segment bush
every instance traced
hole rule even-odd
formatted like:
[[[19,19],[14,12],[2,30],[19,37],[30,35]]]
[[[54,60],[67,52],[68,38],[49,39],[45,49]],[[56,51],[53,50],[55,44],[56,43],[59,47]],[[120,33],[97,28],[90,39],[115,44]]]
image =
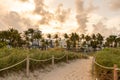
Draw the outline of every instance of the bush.
[[[70,60],[81,58],[84,57],[82,58],[86,58],[87,57],[80,54],[81,53],[68,52],[62,49],[63,50],[59,49],[55,50],[57,49],[51,49],[46,51],[42,51],[38,49],[30,49],[30,50],[19,48],[3,48],[1,49],[0,50],[0,69],[2,69],[8,67],[17,63],[25,59],[28,53],[29,56],[30,54],[30,58],[41,60],[48,59],[52,57],[53,54],[55,57],[56,58],[62,57],[63,55],[67,53],[69,57],[69,61]],[[30,61],[30,69],[33,70],[37,68],[43,67],[43,69],[46,65],[51,64],[51,59],[50,61],[44,62],[38,62]],[[16,67],[3,71],[4,72],[13,71],[17,71],[23,69],[27,68],[26,67],[26,62],[25,62],[21,64],[16,66]],[[64,58],[60,60],[55,60],[56,63],[63,61],[66,61],[66,58]]]
[[[115,63],[120,69],[120,48],[107,48],[101,51],[98,51],[95,56],[96,56],[96,62],[104,66],[109,67],[113,67]],[[95,68],[97,76],[98,78],[99,76],[100,80],[112,80],[113,78],[113,71],[114,70],[104,69],[98,66],[95,67]]]

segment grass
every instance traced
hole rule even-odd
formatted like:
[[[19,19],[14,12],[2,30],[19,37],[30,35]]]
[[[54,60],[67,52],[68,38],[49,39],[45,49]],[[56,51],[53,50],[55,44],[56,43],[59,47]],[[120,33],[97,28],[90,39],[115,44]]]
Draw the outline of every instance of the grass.
[[[53,54],[56,58],[62,57],[65,53],[66,54],[67,52],[69,59],[70,60],[83,58],[87,58],[87,56],[85,55],[81,55],[81,53],[69,52],[62,49],[52,49],[44,51],[42,51],[38,49],[33,49],[27,50],[29,49],[15,48],[4,48],[0,49],[0,69],[2,69],[8,67],[17,63],[21,61],[26,58],[27,55],[30,55],[30,58],[41,60],[47,59],[52,57]],[[51,64],[51,59],[50,61],[44,62],[38,62],[30,61],[30,70],[33,70],[39,68],[43,68],[48,65]],[[13,71],[24,70],[26,67],[26,62],[21,63],[23,64],[18,65],[13,68],[0,72],[1,73],[10,72],[8,71]],[[64,58],[60,60],[56,60],[55,63],[61,62],[65,62],[67,60]]]
[[[108,67],[113,67],[115,63],[118,67],[119,69],[120,67],[120,48],[107,48],[101,51],[99,51],[95,54],[96,60],[97,62],[102,65]],[[101,79],[99,80],[112,80],[113,78],[113,70],[105,69],[102,68],[98,66],[95,67],[96,69],[95,68],[97,76],[98,77]]]

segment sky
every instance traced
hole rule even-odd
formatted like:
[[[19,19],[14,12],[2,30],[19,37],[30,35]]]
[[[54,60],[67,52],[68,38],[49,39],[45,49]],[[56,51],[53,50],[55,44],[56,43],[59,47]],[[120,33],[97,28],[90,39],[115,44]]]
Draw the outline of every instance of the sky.
[[[96,33],[100,33],[104,35],[117,34],[119,34],[120,30],[120,1],[118,0],[0,0],[0,30],[5,30],[9,28],[14,28],[20,31],[21,32],[27,30],[28,28],[32,28],[41,30],[42,32],[46,34],[49,33],[69,33],[73,32],[89,34]]]

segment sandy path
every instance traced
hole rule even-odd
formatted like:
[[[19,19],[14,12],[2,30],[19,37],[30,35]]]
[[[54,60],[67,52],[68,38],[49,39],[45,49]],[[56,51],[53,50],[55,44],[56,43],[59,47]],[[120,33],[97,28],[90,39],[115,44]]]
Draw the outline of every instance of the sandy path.
[[[44,71],[39,70],[33,71],[35,72],[30,73],[30,77],[28,78],[27,79],[23,73],[17,74],[11,74],[7,76],[4,78],[0,78],[0,80],[92,80],[90,70],[91,72],[92,58],[88,58],[90,59],[82,59],[73,61],[68,64],[55,65],[54,69],[52,69],[52,70],[48,68],[47,71],[42,70]]]
[[[42,80],[92,80],[91,77],[90,71],[91,69],[92,59],[90,58],[91,59],[86,59],[78,60],[69,64],[66,64],[66,66],[55,69],[51,72],[49,73],[45,76],[44,76]]]

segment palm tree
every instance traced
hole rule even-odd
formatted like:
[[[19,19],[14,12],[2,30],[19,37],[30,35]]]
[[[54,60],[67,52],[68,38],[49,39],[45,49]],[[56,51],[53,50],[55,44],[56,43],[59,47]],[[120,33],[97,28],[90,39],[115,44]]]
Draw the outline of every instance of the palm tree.
[[[50,41],[51,37],[51,34],[49,34],[48,33],[47,38],[49,38]]]
[[[86,45],[85,36],[86,35],[82,34],[80,36],[81,47],[85,46]]]
[[[96,39],[96,35],[94,34],[92,34],[92,40],[95,41]]]
[[[120,47],[120,37],[117,37],[116,39],[116,43],[117,47]]]
[[[79,42],[79,35],[76,33],[72,33],[70,37],[70,41],[71,39],[73,49],[77,49],[76,48],[78,44],[76,43]]]
[[[96,35],[99,47],[101,48],[103,44],[104,37],[99,33]]]
[[[48,42],[48,46],[52,47],[52,45],[51,34],[47,34],[47,38],[49,39]]]
[[[18,32],[18,30],[12,28],[8,30],[9,35],[8,39],[9,37],[10,44],[11,46],[16,47],[21,47],[22,45],[22,40],[23,42],[21,35],[22,34]]]
[[[24,36],[26,40],[27,46],[30,46],[30,43],[34,44],[33,43],[33,36],[34,30],[31,28],[30,28],[26,31],[24,31],[24,35],[26,36]]]
[[[67,50],[70,50],[71,46],[71,44],[70,40],[67,40],[66,42],[67,46]]]
[[[42,43],[42,47],[41,45],[42,50],[46,49],[46,47],[45,40],[43,38],[41,41]]]
[[[64,36],[66,44],[67,50],[69,50],[71,45],[70,42],[69,37],[67,33],[65,33]]]
[[[86,35],[85,38],[87,44],[89,47],[90,43],[91,37],[88,35]]]
[[[91,46],[94,50],[95,51],[97,47],[98,43],[97,38],[95,34],[92,34],[92,36],[90,44]]]
[[[83,42],[85,38],[85,35],[83,34],[79,35],[82,36],[80,38]]]
[[[69,37],[67,33],[65,33],[64,36],[65,39],[68,39]]]
[[[40,39],[42,39],[42,36],[41,31],[37,30],[39,31],[35,31],[33,35],[33,39],[37,42],[38,48],[40,46],[39,43]]]
[[[54,39],[55,37],[55,46],[58,47],[59,45],[58,37],[59,39],[58,34],[55,34]]]
[[[111,35],[107,38],[106,39],[107,42],[105,43],[108,43],[109,47],[116,47],[116,40],[117,36],[115,35]]]

